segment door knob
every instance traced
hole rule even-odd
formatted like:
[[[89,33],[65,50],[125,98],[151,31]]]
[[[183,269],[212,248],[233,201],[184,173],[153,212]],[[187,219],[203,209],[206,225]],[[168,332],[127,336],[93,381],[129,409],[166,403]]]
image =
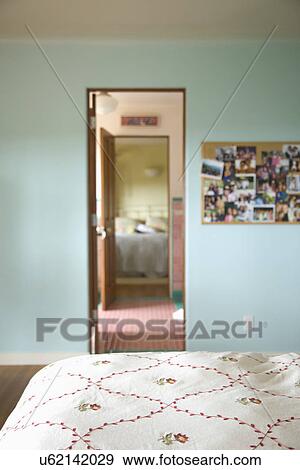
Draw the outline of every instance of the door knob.
[[[101,227],[97,226],[96,228],[96,232],[98,236],[100,236],[103,241],[106,238],[107,234],[107,233],[104,227]]]

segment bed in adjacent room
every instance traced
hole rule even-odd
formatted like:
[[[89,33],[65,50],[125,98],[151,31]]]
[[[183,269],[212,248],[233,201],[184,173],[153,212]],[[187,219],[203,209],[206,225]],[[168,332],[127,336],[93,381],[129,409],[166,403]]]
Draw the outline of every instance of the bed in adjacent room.
[[[140,277],[155,278],[166,277],[168,274],[168,235],[164,233],[141,234],[135,233],[133,234],[116,234],[116,245],[117,277]]]
[[[128,217],[116,217],[116,260],[117,278],[123,278],[143,277],[146,278],[163,278],[168,276],[168,222],[166,217],[154,217],[146,215],[146,211],[141,213],[144,217],[143,221]]]
[[[248,353],[168,352],[164,353],[136,353],[83,356],[60,361],[46,367],[37,373],[29,384],[15,409],[5,424],[0,434],[0,448],[47,449],[159,449],[163,450],[194,449],[300,449],[300,355],[293,353],[271,356],[259,353]]]

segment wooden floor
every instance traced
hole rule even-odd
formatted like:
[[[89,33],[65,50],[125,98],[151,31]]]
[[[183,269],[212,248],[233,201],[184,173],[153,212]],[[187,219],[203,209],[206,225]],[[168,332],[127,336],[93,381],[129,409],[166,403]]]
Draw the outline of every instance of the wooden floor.
[[[156,298],[169,297],[169,280],[167,277],[163,278],[146,278],[142,277],[138,278],[116,278],[116,299],[128,298]]]
[[[126,285],[116,285],[116,295],[117,299],[127,298],[163,298],[168,297],[169,293],[169,287],[162,285],[146,285],[142,286]]]
[[[0,366],[0,429],[1,429],[7,418],[17,403],[25,388],[32,376],[44,366],[36,366],[27,365],[25,366]]]

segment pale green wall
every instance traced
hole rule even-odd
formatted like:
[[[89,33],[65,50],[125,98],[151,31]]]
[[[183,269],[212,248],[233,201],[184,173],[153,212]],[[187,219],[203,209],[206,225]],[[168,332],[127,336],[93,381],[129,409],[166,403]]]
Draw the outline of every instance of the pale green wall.
[[[51,335],[43,346],[35,342],[35,316],[86,316],[88,301],[87,270],[87,191],[86,130],[84,124],[39,51],[33,43],[26,44],[2,42],[0,46],[0,221],[1,225],[0,246],[0,351],[85,351],[87,345],[67,343],[57,335]],[[299,304],[300,226],[264,226],[213,227],[200,225],[200,197],[199,158],[197,153],[186,175],[187,225],[186,243],[187,311],[188,329],[197,318],[209,323],[214,319],[236,320],[245,315],[253,315],[269,323],[263,340],[243,341],[236,340],[188,342],[189,349],[299,350],[300,310]],[[86,87],[187,87],[187,156],[189,160],[260,46],[258,42],[188,43],[104,43],[55,42],[43,45],[82,111],[86,109]],[[299,140],[300,76],[300,44],[284,42],[268,46],[211,136],[210,140]]]

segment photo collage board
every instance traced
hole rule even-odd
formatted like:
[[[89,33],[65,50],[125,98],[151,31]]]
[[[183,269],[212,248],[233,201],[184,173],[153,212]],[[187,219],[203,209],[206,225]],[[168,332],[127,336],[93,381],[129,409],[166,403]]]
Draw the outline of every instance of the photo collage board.
[[[202,201],[202,224],[243,224],[247,223],[260,224],[293,224],[300,223],[300,142],[256,142],[247,143],[209,142],[202,145],[201,157]]]

